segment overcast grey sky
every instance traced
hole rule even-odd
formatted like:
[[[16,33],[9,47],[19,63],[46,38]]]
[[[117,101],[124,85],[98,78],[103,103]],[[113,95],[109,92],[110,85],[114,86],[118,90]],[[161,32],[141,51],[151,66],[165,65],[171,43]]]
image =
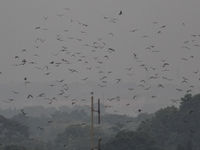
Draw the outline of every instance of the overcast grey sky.
[[[143,79],[147,82],[147,86],[161,84],[173,84],[181,88],[186,86],[182,84],[183,76],[189,80],[187,86],[195,85],[194,93],[198,93],[199,87],[200,51],[199,52],[200,37],[191,35],[200,35],[199,9],[200,1],[196,0],[113,0],[16,0],[0,0],[0,70],[2,73],[0,80],[0,84],[8,84],[24,82],[24,77],[26,77],[32,82],[48,82],[56,80],[65,79],[67,83],[76,82],[82,82],[82,79],[88,77],[89,81],[97,81],[103,76],[98,74],[99,69],[106,72],[113,71],[107,80],[109,84],[115,84],[117,78],[121,78],[123,82],[139,84]],[[87,70],[85,66],[70,58],[73,63],[68,67],[50,68],[51,75],[47,77],[34,67],[43,67],[53,60],[57,60],[54,55],[60,50],[62,46],[68,47],[72,53],[80,52],[87,57],[89,63],[87,67],[93,67],[91,71]],[[98,40],[100,38],[104,41],[97,44],[106,43],[105,49],[112,48],[116,51],[112,53],[100,50],[94,53],[87,47],[83,44],[90,44]],[[33,68],[33,65],[28,65],[17,67],[13,65],[19,63],[13,58],[20,55],[20,60],[25,59],[38,62]],[[82,39],[81,43],[71,39],[60,43],[55,39],[59,33],[64,40],[70,37],[77,39]],[[68,71],[69,67],[79,70],[79,73],[73,74]],[[160,78],[157,80],[148,80],[150,76],[155,76],[157,73]],[[96,61],[103,61],[103,65],[97,65],[92,58],[99,57]],[[38,38],[44,39],[45,43],[33,43]],[[43,31],[34,29],[38,26],[49,29]],[[162,71],[166,68],[162,67],[165,62],[170,64],[166,66],[169,71]],[[80,27],[80,22],[89,25],[86,28]],[[173,80],[172,82],[162,78],[163,76]],[[34,53],[40,55],[40,58],[33,57]],[[116,18],[116,23],[111,22],[113,18]],[[28,49],[24,54],[21,49]],[[109,59],[104,58],[105,55],[109,55]],[[149,71],[145,71],[144,63]],[[126,68],[134,68],[127,72]],[[117,14],[122,10],[122,16]],[[136,29],[135,33],[129,31]],[[81,34],[83,30],[88,33]],[[71,8],[67,11],[63,8]],[[70,31],[64,34],[64,30]],[[153,45],[153,49],[147,49]],[[155,71],[150,69],[156,67]],[[34,47],[39,44],[39,48]],[[135,53],[137,58],[133,58]],[[110,17],[106,20],[104,17]],[[43,19],[48,16],[47,20]]]

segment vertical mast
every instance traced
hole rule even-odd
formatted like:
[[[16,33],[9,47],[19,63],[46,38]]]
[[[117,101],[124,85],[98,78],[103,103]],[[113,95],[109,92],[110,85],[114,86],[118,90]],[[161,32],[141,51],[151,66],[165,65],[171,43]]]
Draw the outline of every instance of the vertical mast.
[[[91,144],[90,146],[90,150],[95,150],[97,148],[99,150],[101,149],[100,144],[101,146],[101,141],[102,141],[101,137],[99,137],[98,142],[98,143],[97,147],[94,147],[94,112],[97,112],[98,114],[98,124],[99,124],[101,123],[100,118],[101,120],[100,113],[100,99],[98,99],[98,110],[94,110],[94,101],[93,92],[91,92],[91,121],[90,136],[90,141],[91,139],[90,144]]]
[[[98,99],[98,124],[100,124],[100,99]]]
[[[93,92],[90,94],[92,95],[91,98],[91,136],[90,134],[91,138],[91,150],[94,150],[94,142],[93,144],[94,137],[93,124],[93,114],[94,110],[93,106],[94,108],[93,103]]]

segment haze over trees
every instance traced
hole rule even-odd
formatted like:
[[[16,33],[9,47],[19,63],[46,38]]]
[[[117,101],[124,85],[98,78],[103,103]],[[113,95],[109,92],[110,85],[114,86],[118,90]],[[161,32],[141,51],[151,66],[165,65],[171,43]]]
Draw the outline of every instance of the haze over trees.
[[[132,118],[124,115],[117,115],[105,114],[102,118],[104,121],[103,126],[95,126],[95,139],[100,135],[103,139],[102,149],[107,150],[185,150],[199,150],[200,146],[199,142],[200,136],[200,122],[198,118],[200,114],[200,94],[192,96],[191,94],[186,94],[181,100],[180,107],[171,106],[161,109],[153,114],[142,114],[136,118]],[[86,150],[90,148],[89,137],[90,130],[89,121],[89,115],[83,110],[76,110],[69,112],[64,112],[57,110],[50,116],[36,116],[38,117],[24,116],[21,114],[17,114],[9,119],[2,116],[0,116],[0,150],[13,150],[22,149],[41,150],[54,149],[63,150],[68,149],[77,150],[81,149]]]
[[[105,145],[105,149],[114,150],[121,150],[125,149],[138,150],[157,150],[155,149],[164,150],[196,150],[200,149],[199,138],[200,140],[200,127],[199,129],[200,123],[199,119],[200,111],[199,109],[200,105],[200,94],[193,96],[190,93],[184,96],[186,97],[181,98],[181,104],[179,108],[172,106],[161,109],[154,114],[152,118],[141,122],[139,126],[136,131],[127,131],[127,130],[119,132],[118,134],[107,143]]]

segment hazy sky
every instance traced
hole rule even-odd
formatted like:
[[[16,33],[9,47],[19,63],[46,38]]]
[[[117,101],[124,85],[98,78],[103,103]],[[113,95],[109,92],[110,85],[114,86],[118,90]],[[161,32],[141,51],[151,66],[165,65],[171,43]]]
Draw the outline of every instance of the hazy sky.
[[[89,81],[97,81],[103,76],[98,74],[99,69],[106,72],[113,71],[107,80],[109,84],[114,84],[119,77],[124,82],[140,84],[140,81],[144,79],[147,83],[147,88],[149,85],[164,84],[173,84],[181,88],[186,85],[182,85],[183,76],[187,78],[188,82],[187,86],[195,85],[195,87],[199,87],[200,51],[199,52],[200,37],[191,35],[200,35],[200,30],[199,11],[200,1],[198,0],[122,0],[40,0],[0,0],[0,70],[2,73],[0,80],[0,84],[11,84],[15,82],[24,82],[24,77],[26,77],[32,82],[44,82],[65,79],[68,83],[75,82],[82,82],[82,79],[88,77]],[[72,59],[69,60],[74,63],[68,67],[50,68],[51,75],[47,77],[34,67],[43,67],[49,64],[50,61],[59,59],[53,56],[60,51],[62,46],[68,47],[72,53],[81,52],[81,55],[86,56],[89,63],[87,67],[92,67],[92,71],[88,71],[84,65]],[[90,44],[98,41],[100,37],[102,42],[96,44],[101,46],[104,41],[106,45],[104,51],[99,50],[93,52],[83,44]],[[20,60],[25,59],[37,62],[35,66],[28,65],[17,67],[13,65],[19,63],[13,58],[20,55]],[[68,71],[69,68],[76,68],[80,73],[73,74]],[[158,81],[148,80],[150,76],[154,76],[157,74],[159,77]],[[110,53],[105,51],[107,48],[113,48],[116,52]],[[64,42],[59,42],[55,39],[59,36],[64,39]],[[39,26],[48,30],[43,31],[34,29]],[[94,57],[98,57],[96,61],[105,62],[100,65],[94,61]],[[46,41],[40,44],[36,39],[39,38]],[[88,27],[80,27],[80,23],[88,24]],[[173,80],[172,82],[162,78],[163,76]],[[163,67],[163,63],[168,63],[170,66]],[[41,57],[32,57],[36,53]],[[116,19],[116,23],[112,23],[112,19]],[[28,51],[23,53],[21,49],[25,49]],[[104,57],[106,55],[110,56],[108,60]],[[126,70],[132,66],[131,72]],[[194,91],[198,92],[199,88],[194,88]],[[117,15],[122,9],[122,15]],[[85,30],[85,35],[79,32]],[[69,30],[69,32],[64,33],[64,30]],[[146,66],[149,71],[144,71]],[[67,11],[63,8],[71,8]],[[170,71],[162,71],[167,68]],[[130,31],[135,29],[135,33]],[[152,71],[151,68],[157,68]],[[69,37],[75,38],[70,40]],[[78,42],[77,39],[83,40]],[[47,16],[47,20],[43,19]],[[39,49],[35,47],[39,45]],[[154,48],[147,49],[152,46]],[[108,16],[108,19],[103,18]]]
[[[112,47],[116,48],[118,52],[109,64],[112,69],[125,66],[125,67],[131,64],[131,59],[127,58],[131,50],[135,49],[135,50],[139,56],[144,58],[146,62],[152,62],[156,59],[160,61],[160,58],[167,58],[171,61],[175,61],[182,56],[187,56],[187,53],[182,54],[184,50],[180,50],[184,40],[188,40],[191,34],[198,34],[199,20],[199,6],[200,2],[197,0],[186,1],[188,0],[170,0],[166,1],[162,0],[126,0],[122,1],[116,0],[103,0],[99,1],[89,0],[60,0],[56,1],[50,0],[36,0],[32,1],[22,0],[15,1],[7,0],[2,0],[0,3],[0,16],[1,20],[0,25],[0,43],[1,47],[0,64],[1,71],[5,73],[7,77],[11,77],[11,79],[19,80],[21,74],[26,72],[19,69],[15,70],[10,68],[10,64],[12,64],[12,57],[24,48],[31,49],[35,37],[40,36],[34,29],[37,26],[43,24],[42,18],[45,16],[49,16],[49,22],[44,26],[51,27],[49,32],[53,32],[53,30],[59,31],[59,26],[68,24],[64,23],[64,19],[60,20],[56,17],[56,14],[64,13],[63,8],[71,8],[71,11],[66,13],[67,16],[76,20],[80,20],[88,24],[91,35],[93,34],[96,38],[103,36],[105,37],[106,33],[112,32],[115,34],[114,41],[107,38]],[[117,17],[117,13],[121,10],[123,10],[123,14],[117,24],[109,24],[102,18],[105,16]],[[143,49],[147,46],[153,44],[163,53],[154,55],[148,54],[142,54],[144,53]],[[161,25],[166,25],[167,27],[165,33],[159,37],[151,33]],[[54,51],[50,46],[47,48],[41,49],[41,53],[45,53]],[[132,28],[138,28],[140,32],[131,34],[128,31]],[[152,36],[151,38],[144,40],[139,37],[146,34]],[[151,23],[155,21],[160,22],[155,29]],[[185,65],[175,64],[180,68],[185,68]],[[185,29],[180,25],[183,21],[185,24]],[[40,79],[37,75],[36,80]]]

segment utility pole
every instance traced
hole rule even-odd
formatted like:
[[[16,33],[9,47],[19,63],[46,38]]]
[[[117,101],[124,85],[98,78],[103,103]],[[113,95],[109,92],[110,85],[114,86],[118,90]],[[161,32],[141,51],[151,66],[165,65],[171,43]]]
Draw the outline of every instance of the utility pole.
[[[98,124],[100,124],[100,99],[98,99]]]
[[[93,101],[93,92],[90,94],[92,95],[91,98],[91,129],[90,133],[91,139],[91,150],[94,150],[94,130],[93,132],[94,128],[93,130],[94,126],[93,128],[94,123],[93,120],[93,114],[94,110],[93,106],[94,108]]]
[[[95,150],[94,147],[94,112],[97,112],[98,114],[98,124],[99,124],[101,123],[100,118],[101,120],[100,113],[100,99],[98,99],[98,110],[94,110],[94,98],[93,94],[95,93],[91,92],[91,126],[90,133],[91,141],[90,150]],[[98,142],[98,144],[97,149],[100,150],[101,150],[101,145],[100,147],[101,143],[101,139],[102,141],[101,137],[99,137]]]

